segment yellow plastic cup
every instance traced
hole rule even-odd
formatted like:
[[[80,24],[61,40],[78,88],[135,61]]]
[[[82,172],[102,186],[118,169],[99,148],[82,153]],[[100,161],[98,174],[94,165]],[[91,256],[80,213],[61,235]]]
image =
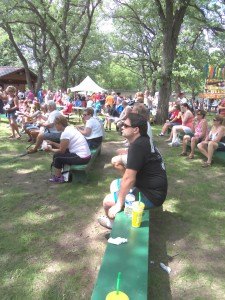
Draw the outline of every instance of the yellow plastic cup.
[[[138,201],[134,201],[136,202],[133,202],[132,209],[132,227],[133,227],[137,228],[141,226],[142,219],[144,208],[145,207],[144,203]]]
[[[120,291],[119,291],[117,295],[117,291],[113,291],[108,294],[107,295],[105,299],[106,300],[129,300],[129,297],[124,293]]]

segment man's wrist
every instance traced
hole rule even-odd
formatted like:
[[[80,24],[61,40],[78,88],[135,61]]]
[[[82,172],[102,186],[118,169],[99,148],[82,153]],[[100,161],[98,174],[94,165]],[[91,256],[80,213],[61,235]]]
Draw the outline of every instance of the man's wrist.
[[[123,206],[123,201],[120,201],[118,200],[115,205],[117,208],[121,210]]]

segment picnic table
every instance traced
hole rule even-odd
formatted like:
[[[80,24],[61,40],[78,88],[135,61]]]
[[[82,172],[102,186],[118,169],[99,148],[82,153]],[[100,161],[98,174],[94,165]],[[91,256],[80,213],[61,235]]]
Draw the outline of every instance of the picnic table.
[[[114,238],[118,237],[127,238],[128,242],[118,246],[112,244],[108,244],[104,255],[102,263],[92,295],[91,300],[104,300],[109,292],[116,290],[116,281],[118,272],[122,273],[120,290],[128,295],[130,300],[145,300],[148,298],[149,264],[148,258],[149,252],[149,210],[145,210],[144,213],[142,223],[140,228],[133,228],[131,225],[131,218],[127,217],[123,211],[117,214],[110,237]]]
[[[73,109],[74,113],[78,115],[79,121],[82,119],[82,115],[84,110],[85,110],[85,107],[75,107],[77,106],[73,107]]]

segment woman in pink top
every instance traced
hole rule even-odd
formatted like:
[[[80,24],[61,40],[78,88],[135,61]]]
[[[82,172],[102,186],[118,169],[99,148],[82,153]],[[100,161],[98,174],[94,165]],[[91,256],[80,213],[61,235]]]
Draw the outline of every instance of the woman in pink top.
[[[193,123],[194,119],[194,115],[192,113],[188,104],[187,103],[183,103],[181,106],[182,115],[181,117],[182,121],[182,125],[179,125],[173,126],[172,131],[172,142],[167,145],[173,146],[177,146],[176,140],[179,132],[183,132],[186,134],[193,134],[194,129],[194,125]]]
[[[188,157],[189,159],[193,159],[194,157],[194,150],[196,146],[196,144],[201,142],[206,137],[208,130],[208,124],[206,119],[205,118],[206,112],[203,110],[198,110],[196,116],[196,121],[194,127],[194,135],[192,136],[188,135],[184,135],[183,140],[182,149],[183,147],[182,152],[180,155],[181,156],[187,156],[187,144],[190,140],[191,142],[191,151]]]

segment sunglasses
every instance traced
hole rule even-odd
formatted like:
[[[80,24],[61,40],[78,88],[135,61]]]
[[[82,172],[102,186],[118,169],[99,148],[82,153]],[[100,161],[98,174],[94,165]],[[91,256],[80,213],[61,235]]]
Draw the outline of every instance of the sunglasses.
[[[124,122],[122,126],[125,128],[131,128],[132,126],[125,123]]]

